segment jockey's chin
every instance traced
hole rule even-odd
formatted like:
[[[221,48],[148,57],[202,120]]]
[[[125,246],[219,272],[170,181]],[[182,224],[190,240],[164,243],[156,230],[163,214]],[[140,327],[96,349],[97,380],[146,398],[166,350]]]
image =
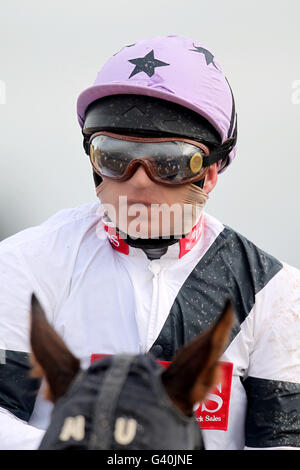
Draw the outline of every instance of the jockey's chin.
[[[104,177],[102,182],[97,188],[97,193],[109,217],[115,226],[124,233],[136,238],[156,238],[160,236],[167,237],[174,236],[178,238],[190,232],[199,217],[204,204],[195,203],[193,198],[198,196],[195,190],[191,193],[191,184],[175,185],[165,185],[152,181],[148,176],[144,168],[141,165],[129,179],[121,182],[112,180]],[[207,195],[217,183],[217,166],[213,164],[206,176],[203,189]]]

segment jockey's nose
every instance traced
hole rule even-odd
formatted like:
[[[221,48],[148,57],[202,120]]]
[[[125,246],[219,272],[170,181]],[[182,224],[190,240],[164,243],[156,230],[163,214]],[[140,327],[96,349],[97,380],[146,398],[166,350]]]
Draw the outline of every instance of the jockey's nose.
[[[149,178],[143,165],[139,164],[136,170],[133,175],[132,175],[128,181],[137,188],[142,189],[146,188],[152,185],[153,185],[153,181]]]

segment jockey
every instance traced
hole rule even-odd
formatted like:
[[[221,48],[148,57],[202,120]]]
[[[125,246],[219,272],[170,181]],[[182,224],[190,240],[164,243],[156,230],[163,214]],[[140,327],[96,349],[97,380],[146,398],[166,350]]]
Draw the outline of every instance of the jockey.
[[[78,120],[82,130],[84,150],[88,156],[99,201],[60,211],[38,227],[31,227],[3,241],[0,245],[0,329],[1,351],[0,382],[0,446],[4,449],[37,449],[49,422],[51,406],[44,398],[38,381],[29,377],[29,305],[32,292],[39,298],[51,323],[86,369],[100,354],[141,354],[151,352],[158,361],[172,361],[176,351],[215,321],[228,297],[234,299],[236,322],[228,345],[221,359],[222,372],[219,384],[195,411],[206,449],[300,449],[300,271],[261,250],[243,236],[204,211],[207,198],[217,183],[218,175],[226,171],[236,155],[237,133],[237,118],[233,93],[220,65],[210,50],[200,43],[176,35],[139,41],[122,49],[106,62],[98,74],[93,85],[80,94],[77,104]]]

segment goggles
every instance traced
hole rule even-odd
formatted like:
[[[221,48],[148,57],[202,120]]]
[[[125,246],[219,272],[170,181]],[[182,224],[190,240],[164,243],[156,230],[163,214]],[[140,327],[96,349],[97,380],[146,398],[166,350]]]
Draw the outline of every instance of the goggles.
[[[130,178],[135,171],[138,165],[143,165],[150,179],[156,182],[167,184],[183,184],[195,182],[203,179],[207,171],[206,168],[211,164],[208,147],[202,143],[194,141],[189,139],[177,137],[161,137],[157,138],[128,136],[102,131],[92,135],[89,140],[89,154],[90,160],[95,172],[100,175],[118,181],[124,181]]]

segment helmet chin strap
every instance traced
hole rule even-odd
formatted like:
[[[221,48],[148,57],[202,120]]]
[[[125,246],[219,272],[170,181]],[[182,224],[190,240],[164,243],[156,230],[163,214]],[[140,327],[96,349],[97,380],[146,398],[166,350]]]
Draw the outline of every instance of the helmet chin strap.
[[[127,234],[123,234],[126,239],[126,243],[130,246],[138,248],[153,249],[163,247],[167,247],[176,243],[179,238],[185,238],[186,234],[179,236],[170,235],[168,238],[161,236],[154,238],[133,238]],[[122,236],[122,232],[117,228],[117,232]]]
[[[126,239],[126,243],[130,246],[134,248],[138,248],[143,250],[149,260],[160,259],[167,251],[169,246],[173,245],[173,244],[177,243],[180,238],[184,238],[187,235],[183,234],[181,237],[179,236],[172,236],[172,235],[167,238],[161,236],[156,238],[151,238],[147,239],[141,238],[133,238],[127,234],[123,234],[123,232],[116,228],[116,232],[118,233]]]
[[[156,239],[134,239],[127,235],[126,242],[130,247],[142,249],[145,253],[148,259],[152,260],[154,259],[158,259],[166,253],[168,249],[168,247],[178,242],[179,237],[174,238],[173,236],[166,238],[159,237]],[[186,236],[183,234],[182,238]]]
[[[95,186],[95,188],[97,188],[103,180],[102,179],[100,175],[98,175],[93,169],[93,178]]]

